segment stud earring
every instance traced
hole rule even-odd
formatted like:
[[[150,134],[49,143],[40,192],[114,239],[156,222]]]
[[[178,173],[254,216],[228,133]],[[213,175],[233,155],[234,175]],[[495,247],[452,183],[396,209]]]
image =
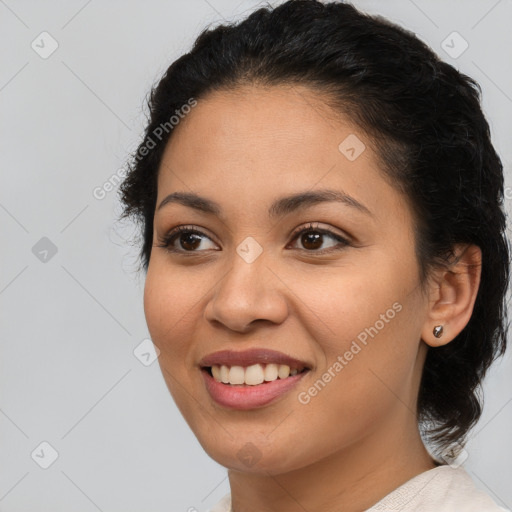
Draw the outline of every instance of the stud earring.
[[[435,326],[433,330],[433,333],[436,338],[440,338],[442,336],[443,332],[443,326],[441,325],[437,325],[439,326]]]

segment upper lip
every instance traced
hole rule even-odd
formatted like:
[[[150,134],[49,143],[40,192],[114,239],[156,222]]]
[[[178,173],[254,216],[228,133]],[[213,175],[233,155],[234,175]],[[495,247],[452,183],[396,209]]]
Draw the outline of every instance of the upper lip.
[[[199,364],[202,367],[211,367],[212,365],[241,366],[250,366],[254,364],[280,364],[287,365],[291,368],[301,369],[305,368],[310,369],[310,366],[305,362],[292,357],[280,352],[274,350],[258,348],[241,351],[223,350],[209,354],[202,359]]]

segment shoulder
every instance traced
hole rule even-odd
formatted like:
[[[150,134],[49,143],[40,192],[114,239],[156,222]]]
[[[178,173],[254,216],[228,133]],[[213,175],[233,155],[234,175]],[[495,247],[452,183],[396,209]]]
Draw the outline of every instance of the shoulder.
[[[453,468],[447,465],[443,465],[422,473],[405,483],[373,506],[367,512],[387,511],[418,512],[457,512],[463,510],[467,512],[509,512],[501,507],[485,492],[477,488],[475,484],[463,467]]]
[[[407,482],[389,494],[365,512],[461,512],[506,512],[510,511],[497,505],[489,495],[477,488],[469,475],[462,467],[456,468],[444,465],[422,473]],[[208,512],[231,512],[231,495],[227,494]]]
[[[215,504],[213,508],[209,509],[210,510],[206,512],[232,512],[231,509],[231,495],[232,494],[228,493],[217,503]]]

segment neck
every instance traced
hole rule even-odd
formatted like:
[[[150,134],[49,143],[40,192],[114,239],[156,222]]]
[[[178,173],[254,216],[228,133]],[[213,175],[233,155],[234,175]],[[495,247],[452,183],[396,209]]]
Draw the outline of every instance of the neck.
[[[359,512],[369,508],[395,489],[420,473],[435,468],[436,464],[425,448],[418,431],[414,416],[404,408],[405,426],[404,421],[394,422],[384,429],[380,429],[351,445],[309,465],[286,473],[275,474],[265,473],[251,473],[229,470],[228,474],[230,482],[233,512],[256,510],[263,512],[295,512],[300,511],[317,512]],[[401,424],[403,428],[396,428]]]

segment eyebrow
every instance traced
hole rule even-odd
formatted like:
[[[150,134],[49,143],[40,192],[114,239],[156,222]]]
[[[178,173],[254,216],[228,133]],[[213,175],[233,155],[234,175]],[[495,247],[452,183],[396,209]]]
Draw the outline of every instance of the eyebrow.
[[[282,197],[276,200],[270,207],[268,212],[270,218],[282,217],[290,213],[300,209],[304,209],[319,203],[326,202],[338,202],[346,205],[368,215],[373,216],[372,212],[364,205],[346,193],[339,191],[327,189],[322,190],[308,191]],[[165,197],[159,204],[157,211],[169,204],[176,203],[192,208],[207,214],[221,216],[222,208],[218,203],[212,200],[190,192],[174,192]]]

